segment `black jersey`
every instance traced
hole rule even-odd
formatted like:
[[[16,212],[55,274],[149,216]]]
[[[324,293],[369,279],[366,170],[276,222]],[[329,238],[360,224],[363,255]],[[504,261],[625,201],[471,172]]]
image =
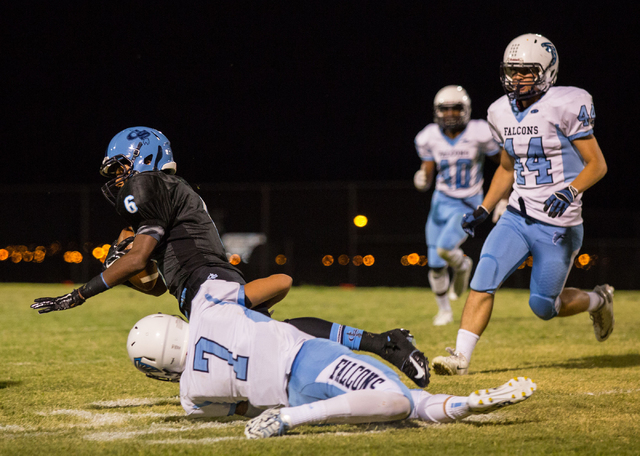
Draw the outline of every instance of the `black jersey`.
[[[239,270],[228,262],[225,250],[216,227],[208,213],[204,202],[201,198],[184,179],[158,171],[137,173],[128,179],[118,193],[116,201],[116,211],[133,227],[136,234],[149,234],[159,241],[150,258],[157,262],[158,269],[171,293],[179,300],[182,312],[187,288],[196,289],[211,274],[217,271],[224,279],[245,283]]]

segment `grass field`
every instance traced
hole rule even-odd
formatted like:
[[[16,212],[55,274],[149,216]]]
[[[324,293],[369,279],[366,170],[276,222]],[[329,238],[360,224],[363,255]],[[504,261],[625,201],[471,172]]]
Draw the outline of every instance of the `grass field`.
[[[477,388],[497,386],[516,375],[533,377],[539,388],[530,400],[487,416],[472,417],[457,424],[429,425],[419,422],[350,426],[307,426],[294,429],[288,436],[251,442],[243,436],[244,420],[234,417],[217,420],[187,420],[179,404],[177,385],[148,380],[129,363],[125,346],[128,331],[139,318],[154,312],[177,313],[177,305],[172,297],[151,298],[120,287],[96,297],[78,309],[42,315],[28,308],[34,297],[59,295],[71,289],[66,285],[0,284],[0,353],[4,367],[0,375],[0,455],[145,454],[332,454],[464,454],[483,455],[506,454],[640,454],[640,292],[618,291],[615,297],[616,327],[608,342],[597,343],[587,314],[545,322],[536,318],[527,306],[527,290],[500,290],[491,323],[477,346],[468,377],[432,377],[429,392],[467,395]],[[316,316],[374,331],[406,326],[414,333],[419,347],[431,358],[444,353],[445,346],[454,346],[463,301],[454,302],[455,324],[437,328],[430,325],[436,303],[428,289],[296,287],[278,307],[274,317]]]

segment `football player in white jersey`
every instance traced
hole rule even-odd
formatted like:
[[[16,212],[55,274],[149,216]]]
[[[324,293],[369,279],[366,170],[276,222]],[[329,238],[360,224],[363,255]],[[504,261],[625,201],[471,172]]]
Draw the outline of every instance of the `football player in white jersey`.
[[[507,210],[486,239],[477,268],[471,283],[471,291],[465,304],[455,350],[448,348],[450,356],[434,358],[433,366],[436,373],[446,375],[466,374],[472,353],[491,316],[495,292],[529,255],[533,256],[529,304],[534,313],[543,320],[589,312],[593,323],[596,340],[603,341],[609,337],[614,327],[613,304],[613,287],[606,285],[596,286],[591,293],[564,287],[573,262],[582,244],[583,230],[581,211],[581,195],[607,173],[607,165],[593,132],[595,112],[591,94],[577,87],[556,87],[558,56],[555,46],[544,36],[533,34],[525,34],[516,38],[507,46],[501,67],[501,81],[506,94],[491,105],[488,111],[488,119],[494,137],[502,147],[501,164],[481,205],[472,213],[465,215],[462,227],[472,236],[476,226],[486,219],[505,189],[513,187]]]
[[[127,342],[128,355],[135,366],[149,377],[179,382],[181,403],[187,414],[196,417],[210,417],[236,415],[256,417],[247,423],[245,433],[248,438],[261,438],[281,435],[298,425],[320,423],[361,423],[413,419],[444,423],[456,421],[472,414],[484,413],[525,400],[536,390],[536,383],[525,377],[517,377],[497,388],[479,390],[466,397],[429,393],[419,389],[409,390],[392,370],[382,363],[370,357],[356,354],[338,343],[313,337],[288,324],[273,320],[244,306],[244,286],[238,283],[210,279],[204,283],[192,302],[192,317],[189,324],[175,316],[157,314],[144,317],[131,329]]]
[[[440,326],[453,323],[453,315],[449,300],[457,300],[468,288],[473,262],[464,253],[460,247],[468,237],[461,227],[462,218],[465,213],[475,209],[483,200],[483,171],[485,156],[493,157],[498,163],[499,146],[493,139],[487,122],[483,120],[470,120],[471,101],[465,89],[461,86],[449,85],[438,91],[434,100],[434,120],[415,136],[415,147],[423,164],[414,176],[414,186],[421,191],[427,191],[435,180],[435,188],[425,229],[428,248],[429,284],[436,297],[438,312],[433,321],[433,325]],[[451,285],[447,266],[453,269],[453,278]]]

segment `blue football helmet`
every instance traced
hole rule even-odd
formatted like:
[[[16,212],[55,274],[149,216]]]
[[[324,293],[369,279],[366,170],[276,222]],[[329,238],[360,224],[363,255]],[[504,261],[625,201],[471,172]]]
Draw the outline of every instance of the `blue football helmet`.
[[[177,166],[174,160],[170,143],[166,136],[159,131],[148,127],[132,127],[124,130],[115,135],[111,140],[106,151],[100,170],[101,175],[112,178],[102,189],[104,195],[111,203],[115,205],[115,196],[118,190],[126,180],[136,173],[161,170],[169,174],[175,174]]]

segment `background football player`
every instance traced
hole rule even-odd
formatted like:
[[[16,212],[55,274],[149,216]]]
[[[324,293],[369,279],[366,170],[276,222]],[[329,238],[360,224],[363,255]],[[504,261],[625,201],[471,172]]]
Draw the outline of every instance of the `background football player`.
[[[100,171],[102,175],[112,179],[103,186],[103,194],[114,206],[117,212],[135,232],[135,238],[125,255],[125,247],[115,247],[122,253],[102,273],[72,292],[56,298],[39,298],[30,306],[42,313],[64,310],[77,307],[93,296],[125,282],[147,268],[150,261],[154,261],[161,278],[148,293],[158,296],[167,288],[179,302],[180,310],[187,318],[191,318],[191,304],[203,284],[209,282],[222,286],[231,281],[241,285],[243,303],[249,308],[265,311],[285,296],[291,286],[291,277],[280,274],[246,283],[241,272],[228,262],[225,250],[216,227],[209,215],[205,203],[185,180],[175,175],[177,167],[169,141],[164,134],[155,129],[144,127],[126,128],[114,136],[107,149]],[[423,353],[416,349],[410,341],[412,337],[407,330],[397,329],[378,334],[314,318],[300,318],[287,321],[316,337],[332,338],[354,349],[373,352],[395,365],[421,387],[425,387],[429,380],[428,363]]]
[[[595,112],[591,95],[578,87],[555,87],[558,71],[558,56],[555,46],[544,36],[533,34],[525,34],[514,39],[506,48],[501,66],[501,82],[506,94],[491,105],[488,111],[488,120],[494,137],[502,147],[501,161],[483,203],[472,214],[464,215],[463,228],[473,237],[475,227],[485,220],[506,189],[513,187],[508,207],[485,241],[478,266],[471,283],[471,291],[465,304],[455,350],[448,348],[450,356],[434,358],[433,366],[436,373],[448,375],[466,374],[475,345],[489,322],[494,302],[494,294],[507,277],[529,256],[533,256],[529,304],[535,315],[544,320],[589,312],[593,323],[596,339],[602,342],[609,337],[614,327],[613,304],[613,287],[608,285],[596,286],[592,293],[573,288],[564,288],[569,272],[583,241],[582,194],[607,174],[607,165],[593,132]]]
[[[483,168],[485,156],[498,157],[499,146],[493,139],[486,120],[470,120],[471,110],[471,101],[465,89],[461,86],[449,85],[438,91],[433,102],[434,120],[415,136],[415,147],[423,164],[414,176],[414,184],[419,191],[427,191],[435,180],[435,188],[425,229],[428,248],[429,284],[436,297],[438,312],[432,323],[437,326],[453,323],[453,314],[449,299],[455,300],[466,291],[473,265],[472,259],[466,256],[460,247],[468,237],[461,227],[462,218],[465,213],[475,209],[483,200]],[[453,271],[453,279],[450,284],[448,265]]]
[[[127,342],[128,355],[135,366],[149,377],[180,382],[180,401],[187,414],[196,417],[209,417],[233,415],[258,416],[247,423],[245,433],[248,438],[262,438],[279,435],[299,425],[321,423],[366,423],[414,418],[437,423],[453,422],[475,413],[484,413],[525,400],[535,392],[536,384],[528,378],[518,377],[497,388],[479,390],[465,398],[442,394],[432,395],[423,390],[409,390],[391,369],[371,357],[355,354],[345,347],[325,339],[316,339],[290,325],[270,319],[241,305],[242,288],[238,283],[225,282],[222,287],[208,280],[202,287],[200,296],[208,296],[192,303],[192,318],[189,324],[175,316],[156,314],[143,318],[131,329]]]

